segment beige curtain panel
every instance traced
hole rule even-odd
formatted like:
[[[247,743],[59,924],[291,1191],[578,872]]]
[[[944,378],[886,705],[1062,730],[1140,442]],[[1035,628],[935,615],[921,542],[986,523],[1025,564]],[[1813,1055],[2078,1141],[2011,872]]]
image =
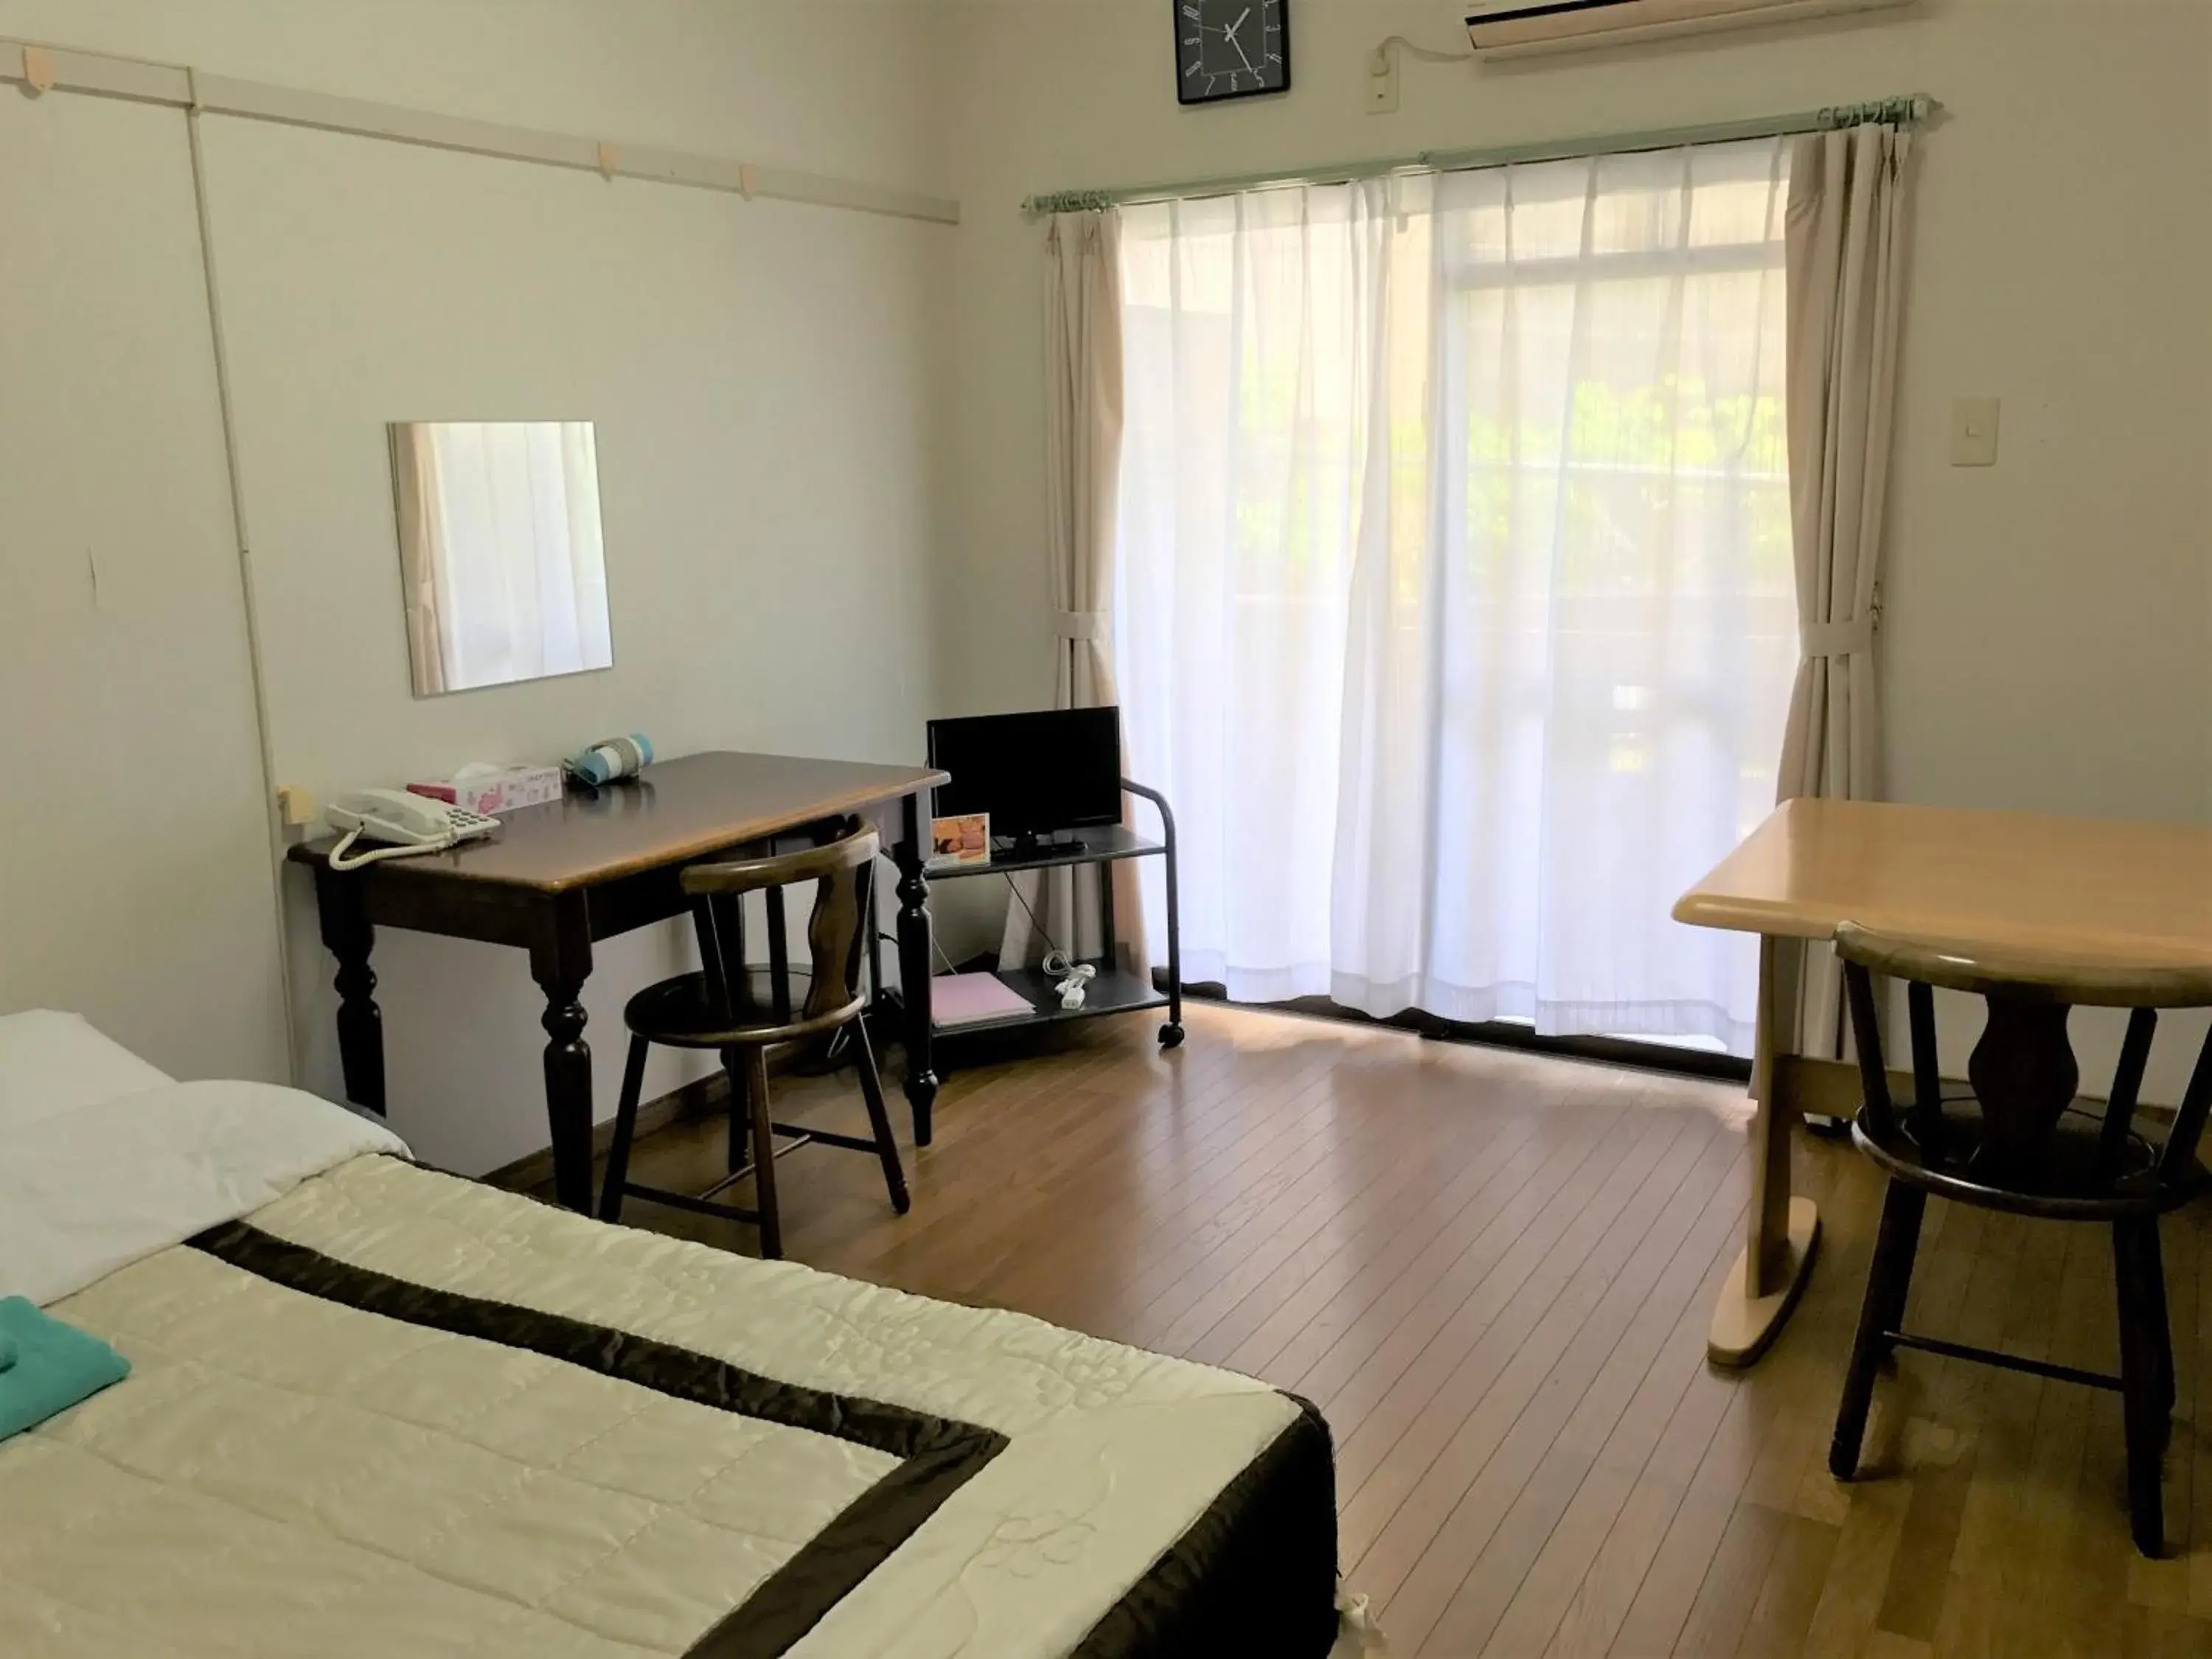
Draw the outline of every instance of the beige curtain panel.
[[[1877,795],[1880,714],[1875,680],[1876,599],[1891,456],[1907,249],[1912,133],[1893,126],[1869,125],[1799,137],[1792,153],[1785,234],[1788,295],[1786,388],[1788,446],[1802,649],[1779,767],[1778,801],[1802,796],[1863,799]],[[1831,1055],[1841,1052],[1840,978],[1830,948],[1812,949],[1802,983],[1801,1051]]]
[[[450,586],[442,520],[437,507],[441,496],[433,428],[419,424],[394,424],[390,429],[396,481],[413,689],[416,696],[439,696],[447,690],[445,633],[440,597]]]
[[[1102,707],[1117,702],[1110,630],[1123,410],[1120,220],[1115,210],[1056,214],[1047,230],[1046,444],[1047,552],[1051,581],[1057,708]],[[1062,868],[1020,880],[1021,892],[1050,939],[1078,959],[1097,957],[1103,939],[1091,871]],[[1117,933],[1125,963],[1145,972],[1141,918],[1133,868],[1125,861],[1114,866]],[[1011,906],[1000,957],[1008,965],[1037,959],[1047,948],[1023,904]]]
[[[1799,138],[1792,159],[1785,231],[1788,282],[1787,407],[1794,541],[1802,647],[1784,748],[1778,797],[1869,798],[1876,790],[1878,713],[1874,681],[1875,602],[1890,464],[1904,285],[1911,133],[1893,127],[1868,125]]]
[[[1054,592],[1057,704],[1065,708],[1099,707],[1115,702],[1115,690],[1109,635],[1123,412],[1119,217],[1113,211],[1055,216],[1048,235],[1048,347],[1050,356],[1045,429],[1048,489],[1048,550]]]

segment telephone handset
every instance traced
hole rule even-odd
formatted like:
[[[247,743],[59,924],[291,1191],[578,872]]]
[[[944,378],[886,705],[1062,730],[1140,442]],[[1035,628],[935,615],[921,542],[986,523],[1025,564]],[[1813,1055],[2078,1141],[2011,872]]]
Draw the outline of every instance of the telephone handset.
[[[325,813],[329,825],[345,832],[328,857],[331,868],[342,872],[379,860],[441,850],[467,839],[486,835],[499,828],[499,820],[405,791],[380,789],[353,793],[336,798]],[[356,841],[365,839],[386,844],[357,854],[349,854]]]

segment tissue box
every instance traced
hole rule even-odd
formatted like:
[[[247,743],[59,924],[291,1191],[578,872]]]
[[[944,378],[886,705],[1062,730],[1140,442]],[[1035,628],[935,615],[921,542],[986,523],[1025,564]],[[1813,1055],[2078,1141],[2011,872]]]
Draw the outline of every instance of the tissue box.
[[[493,817],[517,809],[559,800],[563,792],[562,775],[558,765],[530,765],[480,770],[465,769],[451,780],[410,783],[409,791]]]

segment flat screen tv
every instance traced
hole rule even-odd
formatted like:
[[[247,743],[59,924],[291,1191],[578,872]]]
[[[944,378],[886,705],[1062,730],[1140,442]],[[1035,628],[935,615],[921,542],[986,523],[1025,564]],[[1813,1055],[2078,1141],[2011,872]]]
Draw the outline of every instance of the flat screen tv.
[[[929,764],[951,774],[951,781],[936,788],[934,811],[940,817],[987,811],[994,836],[1032,840],[1063,830],[1121,821],[1119,709],[1110,707],[932,720],[927,726]]]

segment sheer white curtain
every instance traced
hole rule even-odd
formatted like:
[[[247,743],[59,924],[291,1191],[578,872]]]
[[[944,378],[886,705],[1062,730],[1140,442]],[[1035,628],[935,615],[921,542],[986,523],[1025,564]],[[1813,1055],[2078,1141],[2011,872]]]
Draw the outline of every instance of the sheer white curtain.
[[[451,690],[607,667],[611,659],[593,428],[591,422],[441,422],[412,428],[418,474],[435,485],[424,497],[429,540],[419,552],[434,601],[416,607],[434,616],[442,690]]]
[[[1786,146],[1760,142],[1127,208],[1123,228],[1125,424],[1114,637],[1133,775],[1166,788],[1184,836],[1185,975],[1255,1000],[1318,994],[1379,1015],[1419,1006],[1455,1019],[1530,1018],[1543,1030],[1707,1037],[1749,1052],[1757,968],[1751,941],[1671,924],[1671,903],[1768,810],[1797,648],[1783,400]]]

